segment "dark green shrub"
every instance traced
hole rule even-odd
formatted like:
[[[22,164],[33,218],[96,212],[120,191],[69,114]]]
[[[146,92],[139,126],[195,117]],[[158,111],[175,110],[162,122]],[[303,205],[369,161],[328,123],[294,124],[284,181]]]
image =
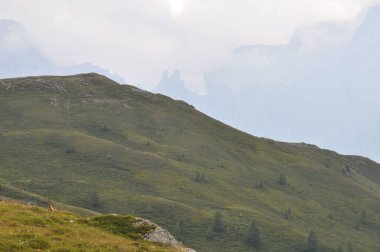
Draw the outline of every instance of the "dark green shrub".
[[[262,240],[261,239],[261,232],[258,227],[257,221],[255,220],[254,219],[251,223],[250,228],[248,231],[247,235],[245,240],[247,244],[251,247],[258,249],[261,247]]]
[[[284,186],[288,184],[287,180],[285,175],[281,174],[279,177],[278,182],[280,185],[284,185]]]
[[[315,232],[313,231],[312,231],[309,233],[308,240],[307,252],[318,252],[319,250],[319,244],[317,236]]]
[[[222,216],[220,211],[219,211],[217,212],[216,212],[213,219],[212,230],[213,231],[216,233],[223,233],[225,230],[223,223]]]
[[[28,242],[28,245],[33,249],[38,249],[42,250],[51,248],[50,247],[50,244],[48,240],[46,238],[38,237],[40,238],[35,238],[35,239]]]
[[[113,233],[116,234],[128,237],[135,239],[139,239],[144,235],[154,230],[156,228],[152,225],[145,224],[135,225],[140,221],[135,218],[131,216],[106,215],[106,216],[95,217],[85,222],[92,226],[98,227]]]

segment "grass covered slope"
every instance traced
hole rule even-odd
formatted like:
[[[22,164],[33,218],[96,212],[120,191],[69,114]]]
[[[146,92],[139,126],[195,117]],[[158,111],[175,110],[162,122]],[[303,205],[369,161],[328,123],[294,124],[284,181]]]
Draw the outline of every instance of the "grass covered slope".
[[[261,251],[305,251],[308,233],[313,230],[317,234],[321,251],[335,251],[338,246],[346,247],[349,241],[356,251],[380,251],[380,166],[365,158],[341,155],[306,144],[288,144],[254,137],[234,129],[208,117],[186,104],[161,95],[152,94],[127,85],[119,85],[100,75],[89,74],[65,77],[38,77],[0,80],[0,184],[38,194],[63,203],[105,212],[125,213],[145,217],[168,229],[187,245],[201,251],[252,251],[253,245],[247,241],[251,221],[256,218],[261,234]],[[216,228],[212,220],[217,212],[221,213],[221,228]]]
[[[65,204],[58,202],[52,201],[52,200],[33,193],[21,190],[8,185],[0,185],[0,199],[6,200],[10,200],[28,205],[44,207],[48,206],[48,204],[52,204],[57,207],[61,210],[71,212],[83,216],[94,216],[98,214],[97,212],[86,209]]]
[[[0,234],[0,251],[54,251],[58,252],[75,251],[158,251],[178,251],[173,249],[160,246],[156,244],[144,241],[140,238],[146,231],[149,227],[136,227],[132,224],[137,220],[130,216],[105,216],[101,215],[96,217],[86,218],[67,212],[49,212],[45,209],[37,207],[13,203],[5,201],[0,201],[0,221],[1,225]],[[114,218],[118,218],[116,222]]]

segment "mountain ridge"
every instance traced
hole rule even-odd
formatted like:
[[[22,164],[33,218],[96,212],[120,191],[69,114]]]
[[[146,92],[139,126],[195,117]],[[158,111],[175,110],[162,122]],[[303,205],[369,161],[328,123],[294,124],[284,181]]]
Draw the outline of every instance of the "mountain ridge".
[[[160,95],[153,94],[128,85],[120,85],[96,73],[65,77],[51,76],[0,80],[0,146],[0,183],[23,189],[62,203],[91,209],[96,211],[138,215],[151,220],[167,229],[187,245],[199,251],[252,251],[252,247],[245,241],[251,220],[257,219],[262,235],[261,251],[305,251],[308,233],[312,230],[318,234],[322,251],[334,251],[337,246],[352,242],[357,251],[377,251],[380,245],[376,238],[379,234],[380,165],[367,159],[341,155],[309,145],[282,143],[267,139],[255,137],[217,121],[194,109],[191,105]],[[214,215],[219,211],[222,216],[222,231],[213,228]],[[368,223],[360,219],[362,213],[368,215]],[[292,217],[285,214],[290,208]]]

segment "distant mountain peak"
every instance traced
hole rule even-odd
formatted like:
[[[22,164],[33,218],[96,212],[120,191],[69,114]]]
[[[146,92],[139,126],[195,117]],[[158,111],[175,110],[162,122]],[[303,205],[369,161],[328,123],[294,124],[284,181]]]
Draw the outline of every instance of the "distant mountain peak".
[[[29,37],[28,32],[22,25],[12,20],[0,19],[0,78],[7,78],[27,76],[50,75],[69,75],[81,73],[97,72],[110,78],[120,83],[124,83],[124,79],[120,76],[110,72],[108,69],[105,69],[90,63],[85,63],[62,67],[57,65],[56,63],[47,58],[39,48],[33,44]]]
[[[5,32],[9,32],[11,30],[16,30],[14,29],[25,31],[25,28],[20,24],[12,20],[6,19],[0,19],[0,36]]]
[[[157,86],[155,87],[153,91],[159,93],[170,96],[170,97],[175,98],[174,99],[185,100],[191,103],[195,103],[194,102],[198,97],[199,96],[195,93],[186,88],[185,83],[181,78],[181,74],[179,70],[174,70],[171,75],[168,71],[163,72],[161,80]]]
[[[356,32],[356,38],[362,38],[364,37],[372,39],[380,39],[380,29],[379,31],[380,23],[380,5],[371,8],[368,12],[366,16]]]
[[[178,84],[182,86],[184,85],[184,83],[181,79],[181,75],[179,70],[174,70],[172,74],[170,76],[169,71],[164,71],[162,75],[161,82],[162,83],[165,85],[169,84],[169,85],[173,84],[177,86]]]

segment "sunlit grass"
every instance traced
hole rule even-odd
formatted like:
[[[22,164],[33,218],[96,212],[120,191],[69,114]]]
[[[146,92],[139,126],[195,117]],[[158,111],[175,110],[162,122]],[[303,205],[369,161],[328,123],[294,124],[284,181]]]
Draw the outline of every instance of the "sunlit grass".
[[[143,241],[138,235],[139,230],[135,229],[130,229],[122,235],[115,235],[106,229],[96,224],[95,220],[82,217],[71,213],[58,211],[54,212],[50,212],[45,209],[37,207],[27,206],[19,204],[0,201],[0,222],[1,226],[0,233],[0,251],[105,251],[175,251],[172,249],[166,248],[155,244]],[[119,216],[119,218],[127,218],[132,221],[131,217],[125,217]],[[98,216],[97,220],[104,217]],[[122,222],[125,226],[128,223]],[[116,222],[115,227],[118,227]],[[134,237],[132,239],[127,237]]]

